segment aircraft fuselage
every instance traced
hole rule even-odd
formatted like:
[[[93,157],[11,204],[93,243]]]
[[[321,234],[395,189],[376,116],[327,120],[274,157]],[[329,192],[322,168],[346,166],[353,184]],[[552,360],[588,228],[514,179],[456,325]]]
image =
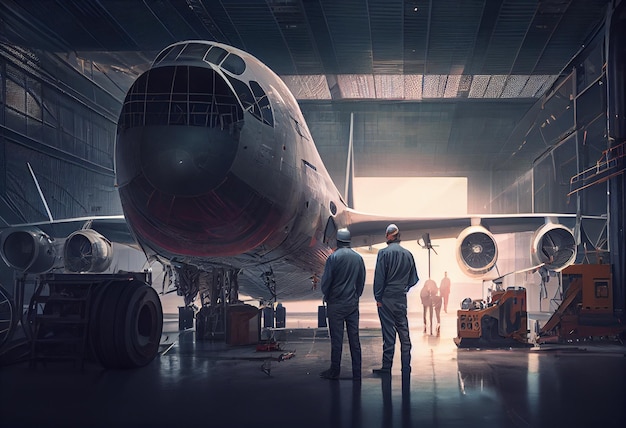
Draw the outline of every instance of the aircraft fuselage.
[[[120,116],[116,149],[116,173],[124,214],[132,231],[145,250],[168,259],[200,264],[223,263],[237,267],[271,262],[298,253],[290,262],[318,274],[331,249],[323,235],[329,218],[340,216],[345,207],[320,158],[296,101],[281,79],[254,57],[233,47],[210,42],[193,41],[177,43],[165,49],[157,58],[151,68],[139,77],[129,90]]]

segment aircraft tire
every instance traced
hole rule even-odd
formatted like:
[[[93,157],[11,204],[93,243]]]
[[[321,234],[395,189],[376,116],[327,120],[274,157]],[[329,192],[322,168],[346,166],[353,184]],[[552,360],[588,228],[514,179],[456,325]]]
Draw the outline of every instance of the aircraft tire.
[[[105,287],[96,298],[92,320],[92,346],[96,357],[102,366],[106,368],[123,369],[134,368],[144,366],[153,360],[157,354],[163,326],[163,314],[159,296],[153,288],[144,283],[136,281],[129,282],[114,282]]]
[[[0,284],[0,349],[9,339],[15,326],[15,318],[14,307],[8,292],[7,293]]]
[[[90,336],[92,349],[94,356],[98,362],[105,367],[113,367],[112,364],[116,359],[116,350],[110,337],[112,334],[112,326],[115,321],[115,312],[112,313],[109,308],[116,306],[120,296],[119,295],[122,290],[121,284],[113,283],[108,283],[100,287],[97,294],[94,298],[92,306],[90,328]]]

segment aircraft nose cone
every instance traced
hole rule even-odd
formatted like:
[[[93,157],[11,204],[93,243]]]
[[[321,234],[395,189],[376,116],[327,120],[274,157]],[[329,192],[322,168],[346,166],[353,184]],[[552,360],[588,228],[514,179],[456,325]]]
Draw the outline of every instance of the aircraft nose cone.
[[[116,178],[120,189],[134,181],[141,182],[142,191],[152,198],[197,196],[209,192],[222,183],[234,160],[239,142],[240,130],[243,125],[243,112],[235,95],[223,77],[202,62],[203,66],[173,65],[150,69],[137,79],[127,94],[120,116],[116,146]]]
[[[234,159],[237,150],[238,140],[238,133],[217,128],[157,126],[159,127],[144,128],[140,146],[141,170],[150,184],[156,189],[165,194],[176,196],[193,196],[203,194],[213,189],[223,181]]]

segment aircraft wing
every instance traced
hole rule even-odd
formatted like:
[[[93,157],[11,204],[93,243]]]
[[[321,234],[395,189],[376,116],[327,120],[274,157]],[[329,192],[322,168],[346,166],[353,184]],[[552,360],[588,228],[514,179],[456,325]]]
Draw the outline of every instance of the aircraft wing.
[[[576,214],[510,214],[488,215],[448,216],[414,217],[396,217],[375,215],[349,210],[348,215],[353,246],[366,246],[384,242],[386,227],[391,223],[395,223],[399,227],[402,240],[416,240],[422,238],[423,233],[428,233],[431,239],[457,238],[464,229],[473,226],[482,226],[493,234],[510,233],[534,231],[549,222],[561,224],[573,229],[576,223]]]
[[[470,277],[481,277],[495,266],[498,256],[498,248],[493,234],[528,232],[534,232],[530,250],[530,255],[534,265],[541,265],[550,270],[559,271],[575,261],[577,253],[577,246],[580,241],[581,219],[574,214],[520,214],[498,215],[476,215],[441,217],[393,217],[366,214],[353,210],[346,211],[347,223],[351,233],[353,247],[366,246],[384,242],[386,226],[391,223],[395,223],[400,231],[402,241],[450,238],[457,238],[456,257],[460,267]]]

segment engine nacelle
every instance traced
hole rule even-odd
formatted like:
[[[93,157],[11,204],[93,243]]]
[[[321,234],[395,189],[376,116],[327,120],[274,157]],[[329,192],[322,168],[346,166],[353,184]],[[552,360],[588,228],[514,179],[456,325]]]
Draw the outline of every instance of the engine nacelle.
[[[488,272],[495,266],[498,255],[497,244],[492,234],[483,226],[476,225],[464,229],[457,238],[456,249],[457,262],[461,268],[468,276],[477,277],[481,276]]]
[[[97,232],[91,229],[83,229],[75,232],[68,236],[65,242],[64,251],[65,270],[72,272],[102,272],[108,269],[112,261],[112,246],[110,241]]]
[[[533,236],[531,250],[531,262],[535,265],[544,264],[545,268],[555,271],[560,271],[574,262],[577,254],[577,247],[575,237],[570,229],[560,224],[552,223],[546,223],[535,232]]]
[[[8,266],[21,272],[30,273],[40,273],[47,272],[60,262],[58,255],[58,248],[61,244],[57,242],[40,229],[33,227],[23,227],[25,228],[7,229],[0,236],[0,253],[3,259]]]

